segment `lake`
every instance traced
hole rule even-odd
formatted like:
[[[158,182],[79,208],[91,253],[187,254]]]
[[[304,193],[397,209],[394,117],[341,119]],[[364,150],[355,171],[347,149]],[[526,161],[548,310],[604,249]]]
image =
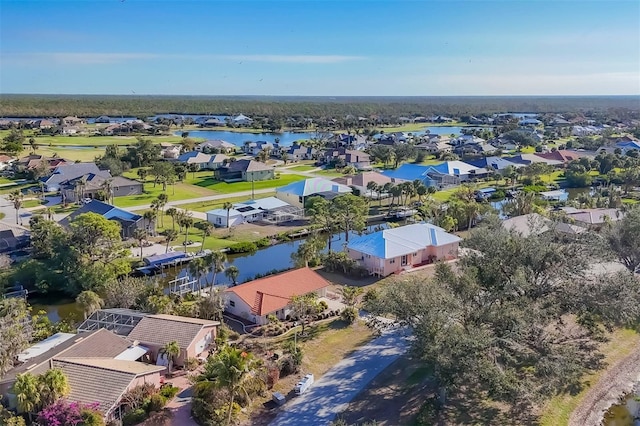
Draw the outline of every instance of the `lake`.
[[[188,132],[190,137],[197,138],[203,138],[209,140],[215,140],[217,139],[226,141],[236,145],[242,147],[245,141],[266,141],[274,143],[277,138],[282,146],[290,146],[296,141],[314,138],[316,134],[312,132],[303,132],[259,133],[236,132],[217,130],[193,130]],[[183,131],[176,131],[174,135],[180,136]]]

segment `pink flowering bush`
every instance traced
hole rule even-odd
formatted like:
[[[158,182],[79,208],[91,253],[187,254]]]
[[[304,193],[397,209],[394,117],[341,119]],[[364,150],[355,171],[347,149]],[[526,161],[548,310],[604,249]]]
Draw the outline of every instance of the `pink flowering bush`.
[[[38,416],[38,423],[43,426],[84,426],[87,414],[94,413],[98,410],[100,404],[96,403],[87,405],[75,402],[69,402],[62,399],[57,401],[53,404],[41,410]]]

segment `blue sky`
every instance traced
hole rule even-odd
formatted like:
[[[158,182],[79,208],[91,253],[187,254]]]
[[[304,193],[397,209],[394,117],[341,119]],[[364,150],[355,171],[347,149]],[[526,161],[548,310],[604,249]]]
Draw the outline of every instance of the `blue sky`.
[[[571,95],[640,94],[640,2],[636,0],[571,0],[365,1],[335,0],[247,1],[201,1],[137,0],[63,1],[0,0],[0,93],[247,95],[422,95]]]

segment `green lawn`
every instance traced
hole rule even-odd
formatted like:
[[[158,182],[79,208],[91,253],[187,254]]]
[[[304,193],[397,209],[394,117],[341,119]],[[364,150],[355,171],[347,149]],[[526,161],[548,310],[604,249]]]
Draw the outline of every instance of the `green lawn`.
[[[182,204],[179,205],[179,208],[187,210],[197,211],[204,212],[215,209],[222,208],[225,202],[236,203],[243,202],[251,199],[245,196],[243,197],[230,197],[223,200],[215,200],[192,203]],[[273,196],[273,194],[256,194],[254,199],[259,199]]]
[[[185,183],[175,183],[177,184],[168,186],[166,192],[170,201],[174,201],[215,195],[216,193],[206,188]],[[150,204],[159,194],[163,192],[162,185],[159,184],[154,187],[153,183],[148,182],[144,185],[145,193],[140,195],[136,195],[121,197],[117,197],[113,200],[115,205],[121,207],[129,207]]]
[[[306,177],[301,175],[287,174],[281,174],[278,178],[269,180],[250,182],[241,182],[227,183],[215,180],[213,177],[198,177],[192,181],[195,185],[212,190],[218,193],[226,194],[243,191],[248,191],[252,189],[258,190],[259,189],[274,188],[287,185],[294,182],[306,179]]]
[[[35,136],[37,146],[61,145],[82,146],[96,146],[119,145],[131,145],[137,142],[137,136],[60,136]],[[163,135],[159,136],[149,135],[145,135],[142,137],[152,140],[157,143],[164,142],[179,143],[182,137],[174,135]],[[30,137],[27,131],[24,136]]]
[[[316,174],[326,178],[329,179],[337,177],[342,177],[345,175],[335,169],[325,169],[313,173]]]
[[[14,181],[5,177],[0,177],[0,184],[2,184],[13,183]]]
[[[584,377],[585,388],[576,395],[564,394],[556,396],[549,401],[545,407],[542,413],[539,424],[542,426],[550,426],[567,425],[571,414],[585,396],[589,389],[590,385],[595,384],[607,369],[603,369],[593,374]],[[631,353],[640,336],[636,331],[628,329],[617,330],[609,335],[610,340],[606,343],[602,345],[601,350],[604,356],[604,364],[610,367],[620,361]]]
[[[35,199],[29,199],[31,200],[27,200],[23,201],[22,206],[22,208],[31,208],[43,205],[44,204],[46,204],[41,201],[43,200]]]
[[[303,172],[313,170],[318,168],[317,166],[311,165],[298,165],[300,166],[288,167],[287,170],[298,171]]]

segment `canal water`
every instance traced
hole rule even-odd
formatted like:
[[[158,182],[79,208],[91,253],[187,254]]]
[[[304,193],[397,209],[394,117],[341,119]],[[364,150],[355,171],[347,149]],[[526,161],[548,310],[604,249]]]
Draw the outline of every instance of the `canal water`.
[[[265,274],[275,270],[280,271],[292,268],[294,264],[291,256],[305,240],[299,239],[294,241],[282,243],[264,248],[252,253],[229,255],[226,267],[233,265],[237,267],[240,272],[236,282],[241,283],[255,279],[256,274]],[[45,300],[34,299],[29,301],[33,307],[33,312],[44,310],[52,321],[57,321],[61,319],[67,319],[73,321],[81,320],[83,315],[79,306],[72,300],[62,300],[55,303],[49,303]],[[150,280],[158,280],[167,288],[172,279],[189,276],[189,265],[185,264],[177,267],[165,269],[163,274],[151,277]],[[343,249],[345,241],[344,233],[332,235],[332,250],[339,251]],[[222,272],[216,274],[215,285],[231,284],[229,280]],[[385,223],[369,225],[363,233],[368,233],[386,227]],[[213,282],[213,273],[205,277],[201,277],[201,285],[205,287],[207,282]],[[349,236],[353,238],[359,235],[352,231]],[[329,247],[325,247],[322,252],[326,253]]]
[[[278,139],[280,145],[289,146],[294,142],[300,140],[307,140],[316,137],[315,133],[307,132],[258,133],[236,132],[217,130],[190,130],[188,132],[190,137],[197,138],[204,138],[208,140],[215,140],[217,139],[226,141],[241,147],[243,146],[245,141],[265,141],[273,143]],[[176,135],[182,135],[182,130],[174,133]]]

